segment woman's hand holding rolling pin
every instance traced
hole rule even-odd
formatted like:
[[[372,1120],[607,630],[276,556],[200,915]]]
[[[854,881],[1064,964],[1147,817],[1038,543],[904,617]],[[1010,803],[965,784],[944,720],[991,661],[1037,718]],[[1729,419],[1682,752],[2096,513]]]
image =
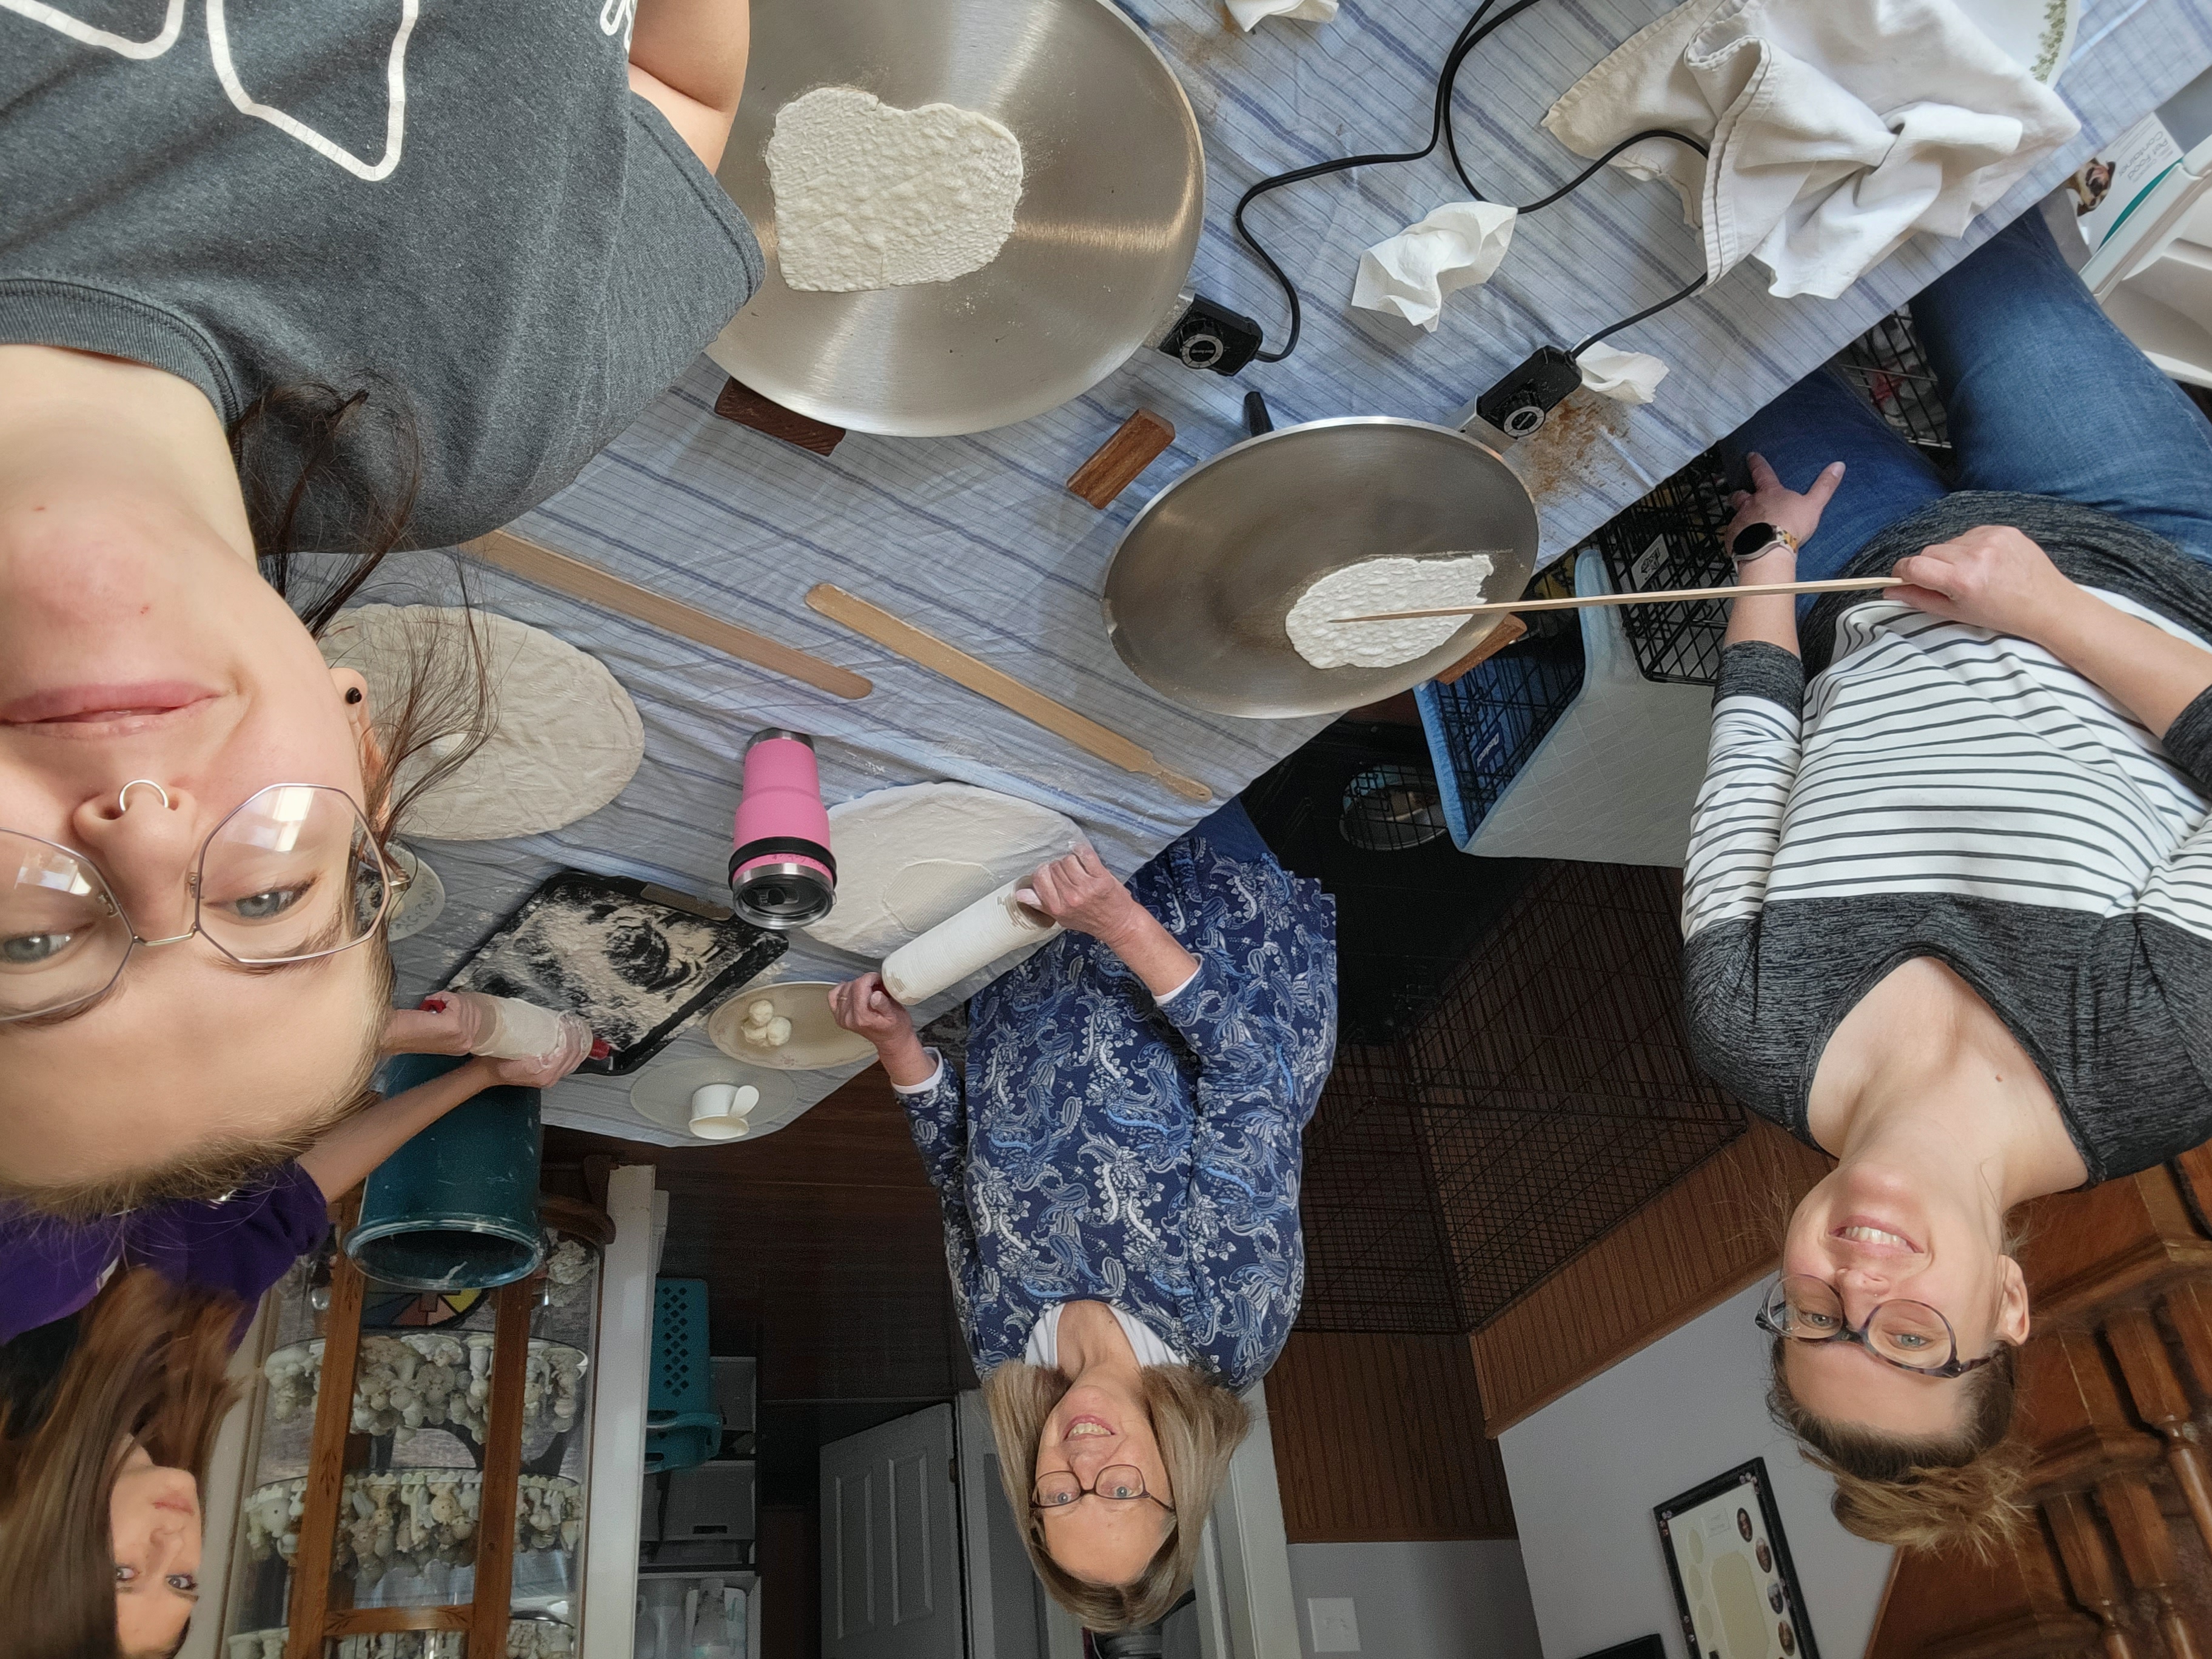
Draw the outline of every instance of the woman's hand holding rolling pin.
[[[1067,855],[1039,867],[1027,886],[1017,890],[1015,896],[1021,903],[1045,914],[1065,928],[1091,935],[1115,950],[1149,918],[1127,888],[1105,869],[1096,851],[1086,844]]]
[[[841,1027],[868,1039],[873,1044],[890,1080],[896,1085],[913,1087],[929,1081],[938,1063],[921,1045],[908,1011],[890,996],[878,973],[872,971],[833,988],[829,999],[833,1016]]]
[[[471,1054],[488,1057],[489,1083],[544,1089],[568,1075],[599,1048],[586,1023],[574,1013],[556,1013],[516,1001],[471,991],[447,990],[431,994],[416,1010],[394,1010],[389,1018],[383,1046],[386,1052]]]
[[[1016,899],[1046,914],[1066,928],[1091,935],[1113,951],[1158,999],[1170,997],[1198,972],[1198,962],[1104,866],[1093,848],[1085,844],[1072,854],[1040,867],[1028,887],[1016,890]]]

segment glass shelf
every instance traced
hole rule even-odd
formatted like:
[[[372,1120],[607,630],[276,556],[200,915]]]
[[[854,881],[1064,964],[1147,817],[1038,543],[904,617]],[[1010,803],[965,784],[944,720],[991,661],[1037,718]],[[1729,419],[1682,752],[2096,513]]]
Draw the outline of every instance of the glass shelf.
[[[512,1559],[507,1652],[486,1659],[572,1659],[580,1613],[592,1376],[600,1297],[598,1249],[577,1238],[556,1238],[541,1279],[507,1291],[426,1294],[362,1280],[360,1338],[344,1442],[343,1494],[328,1563],[330,1618],[342,1619],[347,1610],[466,1608],[473,1602],[501,1297],[529,1295],[527,1357],[523,1377],[515,1549]],[[224,1659],[282,1659],[298,1559],[332,1298],[333,1265],[329,1250],[297,1265],[271,1294],[240,1528]],[[329,1638],[327,1659],[466,1659],[462,1631],[410,1630]]]

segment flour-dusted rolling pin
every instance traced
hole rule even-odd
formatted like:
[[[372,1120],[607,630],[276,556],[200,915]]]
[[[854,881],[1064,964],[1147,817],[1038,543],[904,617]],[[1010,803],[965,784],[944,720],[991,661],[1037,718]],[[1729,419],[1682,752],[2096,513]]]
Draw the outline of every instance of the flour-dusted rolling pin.
[[[1772,595],[1867,591],[1905,585],[1893,576],[1814,580],[1802,582],[1667,590],[1532,600],[1500,601],[1470,606],[1456,606],[1369,614],[1334,618],[1337,623],[1363,623],[1605,607]]]
[[[911,1007],[1024,946],[1045,941],[1062,931],[1060,925],[1021,904],[1013,895],[1027,884],[1025,879],[1012,880],[899,948],[884,961],[880,971],[884,988],[902,1005]]]

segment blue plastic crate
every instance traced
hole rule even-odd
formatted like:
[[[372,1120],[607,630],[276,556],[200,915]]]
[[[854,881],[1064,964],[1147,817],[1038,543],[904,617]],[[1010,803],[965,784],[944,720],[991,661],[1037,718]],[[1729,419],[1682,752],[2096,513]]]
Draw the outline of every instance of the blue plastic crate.
[[[644,1468],[649,1473],[693,1467],[713,1457],[721,1443],[722,1419],[714,1402],[708,1319],[708,1286],[703,1280],[664,1278],[657,1281]]]
[[[1581,691],[1584,666],[1578,612],[1537,612],[1526,617],[1530,632],[1449,685],[1426,682],[1415,693],[1454,843],[1464,849],[1517,773]]]

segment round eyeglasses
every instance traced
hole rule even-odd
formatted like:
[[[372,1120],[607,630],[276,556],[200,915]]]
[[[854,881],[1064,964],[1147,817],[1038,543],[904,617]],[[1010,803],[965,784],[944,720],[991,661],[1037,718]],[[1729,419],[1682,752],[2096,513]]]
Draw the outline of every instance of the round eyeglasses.
[[[1878,1304],[1856,1329],[1850,1324],[1840,1295],[1830,1283],[1810,1276],[1793,1275],[1780,1279],[1755,1318],[1761,1328],[1795,1341],[1816,1344],[1843,1340],[1861,1346],[1875,1357],[1899,1369],[1941,1378],[1953,1378],[1994,1362],[1996,1353],[1964,1360],[1958,1358],[1956,1339],[1948,1319],[1936,1308],[1915,1300],[1895,1300]]]
[[[190,928],[159,939],[143,937],[91,858],[57,842],[0,828],[0,1024],[61,1012],[90,1002],[116,984],[134,950],[179,944],[198,934],[235,964],[251,969],[312,960],[348,950],[373,936],[384,921],[405,880],[386,859],[360,809],[344,791],[326,785],[273,784],[257,792],[217,824],[202,845],[186,880],[194,902]]]
[[[1066,1508],[1089,1494],[1111,1503],[1131,1503],[1149,1498],[1172,1516],[1174,1508],[1147,1492],[1142,1472],[1133,1465],[1110,1465],[1102,1469],[1093,1484],[1085,1487],[1071,1471],[1060,1471],[1039,1477],[1032,1488],[1032,1507],[1042,1510]]]

